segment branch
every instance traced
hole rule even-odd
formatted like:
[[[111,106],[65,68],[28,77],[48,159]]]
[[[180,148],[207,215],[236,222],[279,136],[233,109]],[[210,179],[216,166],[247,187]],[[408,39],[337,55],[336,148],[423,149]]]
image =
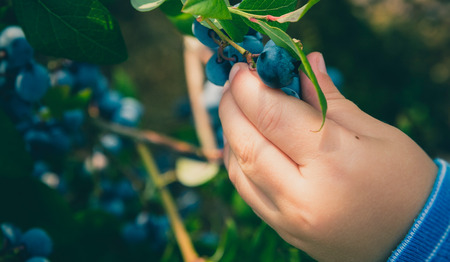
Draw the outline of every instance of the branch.
[[[192,242],[180,216],[174,200],[168,189],[165,186],[165,182],[161,179],[161,175],[150,151],[143,143],[137,143],[136,146],[139,154],[143,162],[150,179],[155,184],[161,195],[163,205],[169,218],[177,242],[185,262],[202,262],[206,260],[200,258],[195,250]]]
[[[213,159],[217,160],[221,158],[222,153],[219,149],[213,150],[207,152],[189,143],[179,140],[170,137],[152,130],[141,130],[134,128],[124,126],[102,120],[99,118],[92,118],[94,124],[104,129],[123,136],[142,142],[150,143],[158,145],[166,146],[173,150],[181,153],[192,154],[201,157],[209,159]]]

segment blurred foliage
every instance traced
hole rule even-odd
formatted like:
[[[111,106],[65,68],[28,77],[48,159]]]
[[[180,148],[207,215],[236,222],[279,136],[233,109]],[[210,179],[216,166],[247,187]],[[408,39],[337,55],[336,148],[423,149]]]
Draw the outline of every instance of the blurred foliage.
[[[289,31],[292,36],[300,38],[308,50],[323,52],[327,66],[337,67],[344,76],[343,94],[369,114],[381,120],[398,127],[409,135],[433,157],[448,153],[450,146],[450,138],[446,135],[450,129],[450,8],[447,1],[429,1],[337,0],[335,1],[320,1],[300,23],[291,25]]]
[[[450,143],[450,69],[450,5],[447,1],[391,0],[322,0],[297,24],[291,25],[288,31],[291,36],[301,39],[307,51],[319,51],[324,54],[327,64],[340,70],[344,77],[342,92],[366,112],[381,120],[399,127],[416,141],[433,157],[449,154]],[[144,208],[160,213],[162,209],[156,196],[147,203],[130,203],[127,214],[121,219],[100,210],[89,208],[90,196],[96,192],[96,179],[85,176],[80,166],[91,151],[80,147],[63,161],[59,160],[52,164],[59,171],[63,171],[70,187],[70,195],[63,195],[31,177],[32,163],[19,134],[4,114],[0,111],[0,222],[12,222],[23,228],[44,227],[55,240],[55,251],[49,259],[55,261],[181,261],[181,256],[172,235],[165,250],[151,250],[148,245],[129,246],[119,235],[125,220],[131,220],[135,211]],[[195,142],[195,133],[189,118],[174,118],[174,107],[186,94],[182,52],[182,38],[164,12],[138,13],[130,5],[129,1],[102,0],[119,23],[128,49],[129,59],[124,63],[102,68],[112,81],[112,86],[140,99],[147,106],[142,126]],[[224,261],[313,261],[299,251],[287,244],[258,218],[236,192],[223,170],[213,181],[194,189],[202,200],[200,208],[185,218],[185,223],[201,255],[213,255],[218,241],[206,242],[204,233],[230,231],[225,225],[230,221],[236,226],[237,237],[232,247],[226,246]],[[107,176],[115,177],[139,170],[140,166],[134,159],[134,150],[115,157]],[[89,148],[93,147],[102,131],[92,126],[85,126]],[[16,22],[14,15],[5,5],[1,5],[2,25]],[[171,188],[176,196],[182,190],[182,186],[174,184]],[[58,98],[50,98],[57,107],[63,107]],[[166,9],[167,14],[175,16],[174,10]],[[183,27],[189,30],[189,22]],[[53,94],[60,98],[64,94]]]

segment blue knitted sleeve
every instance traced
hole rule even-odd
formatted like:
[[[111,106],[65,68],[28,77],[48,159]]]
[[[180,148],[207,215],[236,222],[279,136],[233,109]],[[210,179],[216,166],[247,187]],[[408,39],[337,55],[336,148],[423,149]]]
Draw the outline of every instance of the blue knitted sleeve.
[[[425,205],[418,216],[415,220],[413,225],[404,239],[392,254],[388,261],[391,262],[441,262],[450,262],[450,164],[440,159],[436,159],[435,162],[440,169],[431,193]]]

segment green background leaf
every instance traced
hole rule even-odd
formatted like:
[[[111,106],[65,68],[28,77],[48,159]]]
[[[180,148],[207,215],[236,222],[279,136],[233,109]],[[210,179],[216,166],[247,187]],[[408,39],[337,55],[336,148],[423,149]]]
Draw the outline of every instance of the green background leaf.
[[[189,14],[202,16],[204,18],[227,19],[232,19],[230,12],[228,10],[227,6],[223,0],[187,0],[183,7],[183,12],[189,13]]]
[[[97,0],[14,0],[13,5],[18,20],[23,29],[30,44],[39,52],[52,56],[59,57],[63,57],[74,60],[102,64],[117,63],[122,62],[127,59],[127,53],[125,44],[118,24],[116,20],[104,6]]]

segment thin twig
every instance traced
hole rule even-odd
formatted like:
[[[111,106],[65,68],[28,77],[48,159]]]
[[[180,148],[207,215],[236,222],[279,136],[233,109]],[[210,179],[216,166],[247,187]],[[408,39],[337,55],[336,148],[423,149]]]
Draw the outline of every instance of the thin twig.
[[[164,181],[161,179],[161,175],[150,151],[143,143],[137,143],[136,146],[139,154],[143,162],[150,179],[153,181],[161,195],[163,205],[169,218],[176,239],[185,262],[200,262],[205,260],[199,257],[194,247],[190,237],[184,225],[174,201],[172,195],[166,187]]]
[[[184,52],[185,74],[188,92],[194,119],[195,127],[202,149],[203,154],[211,161],[217,162],[221,156],[216,153],[221,151],[218,148],[215,134],[210,123],[210,117],[202,101],[202,95],[205,77],[204,76],[204,71],[201,59],[202,53],[205,50],[199,41],[193,37],[185,36],[184,39]]]
[[[141,130],[134,128],[124,126],[102,120],[99,118],[92,118],[93,122],[99,127],[114,133],[142,142],[165,146],[177,152],[188,154],[191,154],[209,159],[220,159],[221,155],[221,151],[219,150],[205,152],[205,151],[189,143],[179,140],[170,137],[152,130]],[[208,153],[209,155],[204,154]]]

